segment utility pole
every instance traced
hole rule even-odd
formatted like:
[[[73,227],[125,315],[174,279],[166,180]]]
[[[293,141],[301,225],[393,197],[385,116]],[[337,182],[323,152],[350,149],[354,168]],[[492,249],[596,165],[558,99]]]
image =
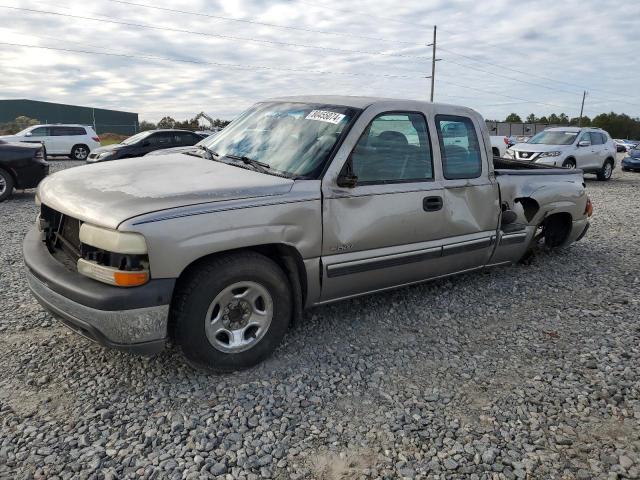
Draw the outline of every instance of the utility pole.
[[[430,101],[433,103],[434,99],[435,66],[436,60],[436,41],[437,27],[438,26],[434,25],[433,30],[432,56],[432,63],[431,82]]]
[[[583,91],[583,94],[581,108],[579,120],[579,125],[581,128],[582,124],[583,110],[584,108],[585,98],[587,94],[587,91]]]

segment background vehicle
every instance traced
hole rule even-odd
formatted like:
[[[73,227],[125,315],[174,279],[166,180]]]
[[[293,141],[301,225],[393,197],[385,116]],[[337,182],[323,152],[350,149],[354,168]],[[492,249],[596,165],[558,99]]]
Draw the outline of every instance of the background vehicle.
[[[283,98],[257,104],[217,135],[189,152],[158,156],[153,162],[142,159],[69,169],[53,175],[40,185],[41,220],[24,239],[24,254],[29,283],[37,299],[73,328],[103,344],[118,348],[147,352],[160,350],[172,334],[191,363],[223,371],[249,367],[267,357],[279,344],[293,318],[299,318],[303,308],[458,273],[515,262],[524,256],[538,240],[551,249],[579,240],[587,232],[591,208],[580,171],[495,159],[484,119],[472,109],[426,102],[357,97],[319,97]]]
[[[518,143],[524,143],[528,142],[531,137],[532,136],[526,135],[513,135],[509,137],[508,138],[507,146],[510,147]]]
[[[527,143],[515,145],[507,149],[506,157],[517,161],[571,168],[581,168],[584,172],[597,174],[599,180],[609,180],[615,167],[616,148],[608,133],[603,130],[595,128],[563,127],[547,128],[532,137]]]
[[[76,160],[84,160],[89,156],[90,152],[100,146],[100,139],[91,126],[56,124],[54,125],[38,125],[29,127],[14,135],[0,136],[0,139],[9,142],[37,143],[44,145],[47,155],[64,155]]]
[[[504,155],[508,146],[508,137],[504,136],[490,136],[491,141],[492,149],[493,156],[502,158]]]
[[[49,166],[47,162],[44,147],[41,145],[14,142],[10,143],[0,140],[0,201],[3,201],[10,197],[14,188],[21,189],[35,188],[39,183],[49,172]]]
[[[192,146],[204,139],[201,136],[188,130],[174,129],[160,129],[141,132],[126,139],[122,142],[118,144],[114,144],[98,148],[91,153],[87,159],[87,163],[95,163],[105,161],[143,156],[154,151],[168,148],[184,146]]]
[[[627,156],[623,159],[621,163],[623,171],[640,171],[640,144],[635,148],[630,150]]]
[[[624,147],[626,152],[627,152],[634,148],[638,144],[630,140],[622,139],[616,139],[613,141],[617,144],[615,145],[620,145]]]

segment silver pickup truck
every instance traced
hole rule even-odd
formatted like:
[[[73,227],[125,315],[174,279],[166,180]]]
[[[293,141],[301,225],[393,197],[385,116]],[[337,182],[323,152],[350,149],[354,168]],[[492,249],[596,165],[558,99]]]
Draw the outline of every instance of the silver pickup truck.
[[[270,354],[305,308],[477,269],[516,262],[538,242],[554,249],[578,240],[587,232],[591,207],[580,170],[551,168],[493,158],[488,131],[480,114],[468,108],[415,101],[354,97],[308,97],[279,98],[256,104],[216,136],[182,152],[73,168],[54,174],[41,183],[35,200],[41,205],[39,217],[23,243],[29,284],[36,298],[72,329],[106,346],[148,353],[160,351],[170,339],[179,345],[190,363],[221,372],[252,366]]]

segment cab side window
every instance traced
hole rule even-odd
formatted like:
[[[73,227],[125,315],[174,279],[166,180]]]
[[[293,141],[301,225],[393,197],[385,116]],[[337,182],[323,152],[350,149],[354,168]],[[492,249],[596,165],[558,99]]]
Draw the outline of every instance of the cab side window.
[[[49,127],[39,127],[32,130],[31,131],[31,136],[40,137],[48,136],[50,135],[49,131]]]
[[[427,126],[425,118],[422,114],[409,112],[395,112],[382,114],[375,118],[364,131],[352,153],[350,159],[353,174],[358,177],[358,184],[373,184],[396,183],[429,180],[433,179],[432,155]]]
[[[590,134],[591,144],[594,145],[600,145],[606,143],[604,140],[603,135],[599,133],[595,132],[591,132]]]
[[[475,127],[471,119],[466,117],[447,115],[437,115],[435,118],[442,157],[443,171],[445,179],[468,179],[480,177],[482,170],[482,157]]]
[[[159,132],[149,136],[148,139],[150,146],[169,146],[173,144],[173,134],[166,132]]]
[[[591,145],[592,141],[591,136],[589,132],[585,132],[580,136],[579,141],[580,142],[586,141],[589,142]]]

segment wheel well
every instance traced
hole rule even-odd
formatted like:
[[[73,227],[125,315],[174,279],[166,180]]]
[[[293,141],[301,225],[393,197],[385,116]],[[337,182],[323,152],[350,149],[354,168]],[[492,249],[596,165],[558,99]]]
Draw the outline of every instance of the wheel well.
[[[562,245],[566,240],[571,232],[573,220],[571,214],[564,212],[560,212],[551,215],[545,218],[541,225],[546,245],[550,247],[557,247]]]
[[[13,170],[9,168],[5,168],[0,166],[0,170],[7,172],[8,174],[12,179],[14,183],[14,186],[17,185],[17,176]]]
[[[287,276],[291,284],[292,292],[294,297],[296,318],[300,316],[307,297],[307,276],[303,258],[296,248],[286,244],[264,244],[254,246],[222,251],[205,256],[195,260],[185,268],[183,270],[178,278],[178,282],[190,271],[195,268],[201,263],[206,261],[216,256],[232,253],[239,253],[245,251],[251,251],[259,253],[269,258],[278,264]]]
[[[609,162],[613,164],[611,165],[615,164],[615,160],[611,157],[610,156],[606,158],[604,163],[602,164]]]
[[[522,205],[524,211],[525,219],[529,222],[534,218],[538,211],[539,211],[540,207],[538,203],[535,199],[528,197],[519,197],[514,200]]]
[[[571,156],[568,156],[563,162],[563,163],[570,160],[574,162],[574,164],[577,164],[575,157]]]
[[[500,150],[496,147],[492,147],[492,152],[494,156],[500,156]]]

